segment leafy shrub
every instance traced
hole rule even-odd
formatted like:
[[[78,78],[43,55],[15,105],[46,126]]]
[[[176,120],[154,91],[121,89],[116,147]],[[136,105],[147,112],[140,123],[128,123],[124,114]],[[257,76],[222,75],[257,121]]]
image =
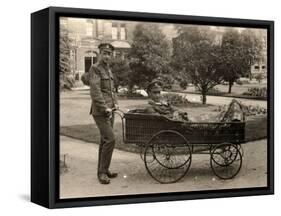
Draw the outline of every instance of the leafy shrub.
[[[164,94],[163,93],[162,98],[168,102],[172,105],[175,106],[179,106],[186,105],[190,103],[186,97],[178,94],[170,93],[166,93],[168,94]]]
[[[264,79],[264,75],[260,73],[256,75],[255,78],[260,84],[263,79]]]
[[[185,80],[184,80],[180,82],[179,85],[182,89],[186,89],[188,85],[188,82]]]
[[[209,89],[207,93],[207,95],[220,95],[223,93],[216,87],[212,87],[214,88]],[[195,88],[196,90],[194,91],[199,92],[200,92],[198,88],[197,87]]]
[[[243,93],[243,95],[253,96],[266,98],[267,96],[267,89],[266,87],[260,88],[254,87],[252,88],[248,88],[248,91]]]
[[[250,84],[250,80],[247,78],[240,78],[236,80],[236,82],[238,85],[249,84]]]
[[[136,92],[119,92],[118,95],[119,97],[132,98],[145,98],[145,96],[140,93]]]
[[[89,73],[87,72],[88,73],[83,73],[81,77],[81,80],[84,85],[89,86],[90,85],[89,80]]]
[[[240,102],[239,102],[242,106],[243,111],[246,117],[247,116],[253,116],[267,114],[267,109],[262,107],[258,105],[252,106],[254,105],[248,105],[248,106]],[[224,111],[225,113],[228,108],[228,105],[221,105],[223,106],[218,106],[218,107],[214,109],[214,111],[223,113]]]
[[[63,90],[71,90],[71,88],[75,87],[75,80],[73,75],[69,74],[61,74],[60,77],[60,88],[61,92]]]
[[[208,92],[207,94],[214,95],[218,95],[222,93],[219,89],[214,87],[215,88],[211,88]]]
[[[236,83],[236,84],[241,85],[243,85],[243,82],[241,80],[237,80]]]
[[[267,109],[259,106],[258,105],[254,106],[251,105],[247,106],[244,105],[244,109],[246,116],[258,115],[267,114]]]

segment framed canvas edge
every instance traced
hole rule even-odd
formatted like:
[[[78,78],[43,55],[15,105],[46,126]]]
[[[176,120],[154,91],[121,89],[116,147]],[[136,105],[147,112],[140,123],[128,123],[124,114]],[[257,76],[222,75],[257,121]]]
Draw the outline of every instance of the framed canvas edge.
[[[49,199],[50,195],[49,190],[50,185],[49,178],[49,161],[51,160],[49,148],[50,144],[49,139],[49,107],[48,98],[50,97],[49,92],[49,60],[48,62],[49,54],[49,39],[48,32],[49,20],[48,16],[49,12],[47,8],[37,13],[32,13],[31,16],[31,149],[31,162],[30,166],[31,172],[30,174],[31,184],[30,190],[31,194],[31,202],[47,207],[49,206]],[[38,71],[39,67],[41,69],[39,74]],[[37,55],[39,51],[42,55]]]
[[[164,14],[131,12],[71,8],[49,7],[49,18],[50,22],[49,27],[49,91],[50,95],[49,102],[50,119],[49,123],[50,137],[49,151],[50,156],[49,161],[49,208],[79,207],[84,206],[110,205],[117,204],[142,203],[151,202],[174,201],[199,199],[218,198],[274,194],[274,21],[262,20],[251,20],[241,19],[209,17]],[[56,75],[56,61],[58,45],[56,38],[56,17],[67,14],[79,17],[89,16],[93,17],[106,17],[109,19],[118,19],[122,18],[134,20],[161,21],[178,23],[186,21],[189,22],[196,21],[196,23],[207,24],[209,23],[218,25],[227,24],[227,26],[236,26],[259,27],[267,28],[268,32],[268,69],[269,76],[268,81],[268,110],[270,110],[268,121],[268,134],[271,134],[268,138],[268,186],[263,188],[252,188],[234,189],[218,190],[172,193],[115,196],[71,199],[58,199],[58,167],[57,165],[59,161],[57,157],[59,141],[59,110],[57,105],[59,101],[58,82]]]

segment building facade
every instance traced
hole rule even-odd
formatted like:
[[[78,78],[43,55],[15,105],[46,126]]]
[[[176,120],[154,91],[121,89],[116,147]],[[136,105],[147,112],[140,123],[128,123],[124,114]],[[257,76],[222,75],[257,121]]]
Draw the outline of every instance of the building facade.
[[[259,76],[262,76],[262,78],[267,78],[267,32],[264,30],[257,30],[255,31],[258,38],[262,41],[262,45],[261,58],[252,64],[251,69],[251,75],[254,79],[255,78]]]
[[[71,73],[79,80],[82,74],[88,71],[91,66],[97,62],[99,53],[98,47],[101,42],[109,42],[115,47],[114,56],[117,57],[125,58],[131,46],[133,38],[133,32],[138,22],[121,21],[113,20],[92,19],[78,18],[70,18],[66,17],[60,19],[60,28],[66,30],[71,41],[71,49],[70,53],[71,65]],[[262,38],[263,44],[262,58],[252,64],[249,77],[256,77],[261,74],[264,78],[267,77],[267,44],[266,31],[262,30],[255,30],[255,32],[259,38]],[[168,40],[171,44],[171,48],[173,48],[172,44],[178,35],[176,26],[172,24],[163,24],[157,23]],[[215,41],[220,42],[222,38],[225,28],[221,27],[209,27],[212,31],[216,32],[216,36]],[[243,31],[242,27],[237,29],[239,32]]]
[[[88,71],[91,66],[96,63],[98,59],[99,51],[98,47],[100,43],[107,42],[111,43],[115,47],[114,56],[120,56],[124,58],[130,48],[130,43],[132,39],[132,33],[135,25],[136,24],[122,21],[105,20],[95,19],[69,18],[65,17],[60,19],[60,28],[66,30],[71,41],[71,45],[70,58],[72,63],[71,68],[71,72],[75,75],[76,79],[80,78],[81,74]]]

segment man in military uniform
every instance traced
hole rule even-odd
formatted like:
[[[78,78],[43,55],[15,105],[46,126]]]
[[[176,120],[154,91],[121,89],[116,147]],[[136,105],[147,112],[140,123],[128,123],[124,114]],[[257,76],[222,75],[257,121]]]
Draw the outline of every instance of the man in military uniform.
[[[110,172],[109,169],[111,161],[115,143],[115,138],[113,130],[114,116],[113,109],[118,108],[115,91],[114,84],[113,75],[109,66],[112,55],[114,48],[111,44],[107,43],[101,43],[99,46],[100,53],[100,57],[98,63],[90,68],[88,76],[90,88],[90,93],[92,101],[91,107],[90,114],[92,114],[100,133],[100,142],[98,160],[98,168],[97,173],[99,182],[102,184],[110,184],[110,178],[114,178],[117,177],[117,173]]]
[[[159,80],[155,80],[150,83],[149,84],[147,88],[147,92],[150,99],[148,102],[149,106],[146,108],[144,112],[150,114],[154,114],[163,115],[173,120],[184,121],[189,121],[187,112],[182,112],[178,110],[174,107],[168,102],[162,99],[161,95],[162,87],[162,82],[158,81]]]
[[[162,83],[157,80],[150,82],[147,88],[147,92],[150,99],[148,102],[149,106],[140,112],[144,113],[158,115],[162,115],[170,119],[179,121],[190,122],[194,122],[209,121],[208,117],[209,118],[216,119],[215,121],[222,122],[245,121],[245,113],[243,109],[243,105],[234,99],[231,102],[227,107],[226,105],[226,111],[223,111],[216,116],[207,116],[207,119],[189,118],[187,113],[178,110],[174,107],[168,102],[162,99],[161,95],[162,87]]]

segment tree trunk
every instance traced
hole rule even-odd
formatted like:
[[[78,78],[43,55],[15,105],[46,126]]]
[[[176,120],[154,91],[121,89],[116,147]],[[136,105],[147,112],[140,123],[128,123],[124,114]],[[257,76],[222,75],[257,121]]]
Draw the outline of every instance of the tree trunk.
[[[251,82],[252,79],[252,71],[251,70],[252,62],[250,61],[249,74],[249,78]]]
[[[202,104],[206,104],[207,98],[206,97],[206,93],[208,92],[205,91],[200,92],[202,93],[202,97],[201,95],[202,99]]]
[[[202,104],[206,104],[207,98],[206,99],[207,91],[207,87],[205,86],[201,86],[201,98]]]
[[[228,93],[231,93],[232,87],[234,83],[233,81],[229,81],[229,84]]]
[[[128,93],[130,96],[133,92],[133,85],[129,85],[128,88]]]

